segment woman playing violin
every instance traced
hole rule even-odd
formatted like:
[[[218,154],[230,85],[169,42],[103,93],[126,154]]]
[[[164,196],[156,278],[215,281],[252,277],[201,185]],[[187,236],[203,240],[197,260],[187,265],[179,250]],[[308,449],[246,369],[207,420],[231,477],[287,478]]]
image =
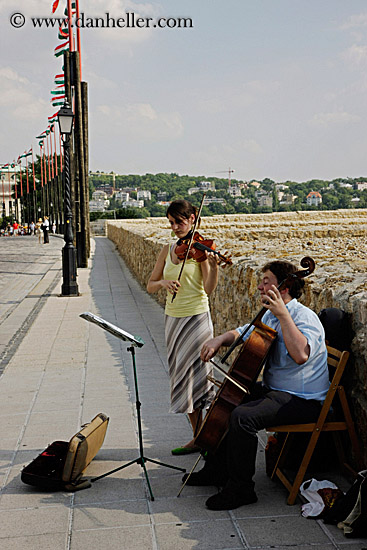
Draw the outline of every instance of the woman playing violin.
[[[192,259],[187,259],[179,281],[179,274],[183,263],[176,255],[177,242],[163,246],[147,285],[148,292],[153,293],[163,288],[167,290],[165,313],[165,331],[171,391],[171,413],[187,413],[195,435],[201,423],[203,407],[207,408],[214,396],[213,386],[207,379],[207,375],[212,373],[212,369],[208,363],[203,363],[200,357],[200,350],[205,341],[213,337],[213,330],[209,307],[208,296],[216,289],[218,277],[218,261],[214,253],[205,252],[207,259],[200,263]],[[177,239],[185,239],[192,229],[198,216],[197,208],[185,200],[174,200],[167,209],[167,216],[173,233]],[[193,439],[183,446],[173,450],[172,454],[179,455],[197,451]]]

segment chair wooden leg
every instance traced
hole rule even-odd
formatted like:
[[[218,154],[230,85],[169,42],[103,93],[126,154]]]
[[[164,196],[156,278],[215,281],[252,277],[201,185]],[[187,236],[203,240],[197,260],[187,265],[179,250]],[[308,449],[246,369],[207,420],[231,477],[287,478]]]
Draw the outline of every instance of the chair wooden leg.
[[[300,466],[294,479],[290,493],[288,497],[287,502],[289,505],[293,505],[297,497],[300,486],[303,481],[310,461],[314,451],[316,445],[320,435],[320,431],[315,431],[311,435],[310,439]]]
[[[351,442],[353,451],[358,464],[358,469],[363,469],[363,463],[361,451],[356,431],[354,425],[345,393],[344,387],[339,385],[338,389],[338,393],[341,405],[343,410],[346,423],[347,424],[348,432]]]
[[[283,443],[277,459],[271,475],[271,479],[275,479],[274,478],[278,469],[280,469],[283,465],[285,461],[285,459],[288,453],[289,445],[291,438],[291,434],[287,432],[285,439]]]

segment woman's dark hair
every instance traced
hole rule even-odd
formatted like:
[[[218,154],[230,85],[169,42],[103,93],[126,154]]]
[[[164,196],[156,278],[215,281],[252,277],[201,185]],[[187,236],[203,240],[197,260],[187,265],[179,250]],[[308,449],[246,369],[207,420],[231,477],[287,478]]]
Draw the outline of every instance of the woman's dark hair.
[[[275,275],[279,284],[285,280],[290,275],[294,273],[298,270],[296,266],[290,262],[285,260],[276,260],[267,263],[262,269],[263,273],[269,270]],[[303,279],[299,278],[295,278],[293,282],[288,286],[289,293],[292,298],[299,298],[303,292],[303,288],[305,283]]]
[[[174,218],[177,223],[179,223],[185,219],[189,219],[192,214],[194,214],[196,220],[198,212],[198,209],[187,200],[179,199],[181,200],[175,200],[171,202],[166,212],[166,216],[170,215]],[[200,225],[200,219],[198,225]]]

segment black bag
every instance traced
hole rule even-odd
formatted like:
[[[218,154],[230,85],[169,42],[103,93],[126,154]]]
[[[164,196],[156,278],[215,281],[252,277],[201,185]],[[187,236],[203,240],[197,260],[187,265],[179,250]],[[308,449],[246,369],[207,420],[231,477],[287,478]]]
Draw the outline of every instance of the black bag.
[[[367,469],[359,472],[353,484],[344,496],[338,500],[327,514],[323,518],[324,522],[328,524],[337,524],[339,528],[343,529],[345,537],[353,538],[367,537]]]
[[[91,422],[82,427],[80,431],[72,437],[70,441],[55,441],[51,444],[29,464],[23,468],[21,475],[21,479],[24,483],[50,491],[66,490],[67,491],[74,491],[90,487],[91,483],[82,477],[83,473],[97,453],[103,443],[107,428],[109,419],[105,414],[100,413],[91,420]]]
[[[328,345],[342,351],[350,351],[350,349],[354,334],[351,324],[351,315],[337,308],[326,308],[321,310],[318,316],[325,330],[325,340]]]

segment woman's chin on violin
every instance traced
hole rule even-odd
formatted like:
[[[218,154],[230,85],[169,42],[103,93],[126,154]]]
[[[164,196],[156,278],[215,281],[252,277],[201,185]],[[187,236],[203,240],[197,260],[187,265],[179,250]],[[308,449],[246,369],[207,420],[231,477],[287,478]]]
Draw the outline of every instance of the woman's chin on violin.
[[[184,239],[190,232],[192,227],[195,222],[195,217],[193,213],[189,218],[175,219],[172,215],[168,214],[167,217],[169,221],[172,230],[175,235],[179,239]]]

